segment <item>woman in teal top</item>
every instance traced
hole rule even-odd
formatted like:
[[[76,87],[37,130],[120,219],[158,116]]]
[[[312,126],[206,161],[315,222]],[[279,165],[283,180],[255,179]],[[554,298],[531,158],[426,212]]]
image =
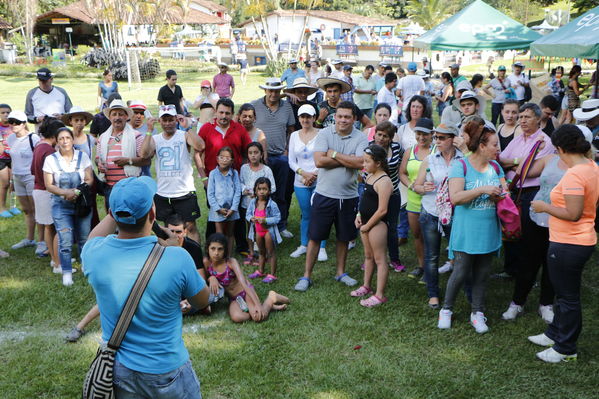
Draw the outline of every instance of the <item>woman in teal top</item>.
[[[470,276],[472,285],[472,312],[469,320],[477,333],[484,333],[488,331],[484,314],[484,298],[486,283],[491,267],[493,257],[501,247],[501,226],[497,215],[496,204],[502,197],[502,193],[508,193],[503,171],[495,160],[499,152],[498,137],[495,131],[481,126],[474,122],[468,122],[463,131],[470,137],[468,148],[472,153],[468,158],[452,163],[449,175],[449,192],[451,200],[455,207],[453,217],[452,229],[449,244],[449,255],[454,261],[454,269],[447,283],[445,301],[439,315],[438,327],[442,329],[450,328],[453,305],[458,292],[465,280]]]
[[[434,150],[434,146],[432,146],[432,136],[433,122],[428,118],[420,118],[414,129],[417,142],[415,146],[407,150],[403,157],[399,172],[400,179],[403,184],[408,187],[407,203],[408,219],[410,229],[413,233],[418,263],[418,267],[413,270],[408,276],[414,278],[423,276],[424,258],[424,245],[420,227],[419,218],[422,196],[413,191],[413,186],[419,171],[420,166],[423,160],[427,158]]]
[[[115,80],[114,82],[112,72],[107,68],[103,73],[103,80],[98,85],[98,107],[101,111],[103,105],[107,100],[110,95],[118,92],[118,84]]]

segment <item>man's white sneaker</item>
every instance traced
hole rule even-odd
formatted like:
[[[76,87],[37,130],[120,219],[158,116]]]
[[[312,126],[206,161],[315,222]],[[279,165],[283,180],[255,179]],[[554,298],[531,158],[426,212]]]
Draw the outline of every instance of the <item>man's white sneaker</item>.
[[[577,354],[569,355],[565,355],[560,353],[556,351],[552,348],[549,348],[545,350],[537,353],[536,357],[545,362],[550,363],[555,363],[566,362],[577,359]]]
[[[298,246],[296,250],[291,253],[290,256],[292,258],[297,258],[301,256],[302,255],[306,254],[307,250],[307,247],[305,246]]]
[[[64,286],[69,286],[73,285],[72,273],[70,272],[65,272],[62,276],[62,282]]]
[[[20,241],[12,246],[11,248],[17,250],[15,249],[19,249],[27,247],[32,247],[36,245],[36,241],[34,240],[32,240],[24,239]]]
[[[48,255],[49,254],[45,253],[48,249],[45,242],[43,241],[39,241],[41,242],[37,242],[36,246],[35,255],[39,257],[43,257],[48,256]]]
[[[354,240],[350,241],[349,240],[348,246],[348,250],[351,250],[356,247],[356,241]]]
[[[451,325],[452,311],[448,309],[441,309],[439,313],[438,324],[438,328],[441,329],[447,329],[451,328]]]
[[[328,256],[325,248],[320,248],[319,251],[317,260],[323,262],[328,260]]]
[[[471,324],[475,329],[476,333],[482,334],[488,332],[489,329],[486,323],[487,319],[482,312],[478,312],[474,313],[471,313],[470,319]]]
[[[439,274],[443,274],[449,272],[451,272],[453,269],[453,264],[449,261],[447,261],[443,266],[439,267],[438,272]]]
[[[553,320],[554,316],[553,307],[552,305],[540,305],[538,311],[539,314],[542,318],[547,324],[551,324]]]
[[[293,238],[294,235],[289,231],[286,229],[285,229],[279,233],[284,238]]]
[[[541,333],[541,334],[533,336],[529,336],[528,339],[531,343],[535,344],[540,346],[547,347],[553,346],[555,342],[544,334],[545,333]]]
[[[6,258],[10,256],[9,253],[2,250],[0,250],[0,258]]]
[[[523,310],[522,308],[523,307],[518,305],[513,302],[511,302],[508,308],[502,315],[502,319],[508,321],[515,320],[519,314],[521,314]]]

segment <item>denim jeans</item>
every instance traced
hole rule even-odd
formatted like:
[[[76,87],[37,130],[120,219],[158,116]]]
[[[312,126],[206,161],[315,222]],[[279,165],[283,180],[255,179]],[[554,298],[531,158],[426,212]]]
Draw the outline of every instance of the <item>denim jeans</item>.
[[[191,365],[191,361],[188,360],[184,365],[172,371],[161,374],[153,374],[138,372],[130,369],[123,365],[119,361],[115,361],[113,381],[116,399],[201,399],[200,383]]]
[[[503,118],[501,114],[501,110],[503,106],[503,103],[492,103],[492,112],[491,122],[496,126],[503,123],[504,122]]]
[[[311,207],[311,203],[312,195],[315,189],[315,185],[311,187],[294,187],[295,193],[301,212],[301,221],[300,228],[301,236],[300,241],[302,246],[307,246],[309,238],[308,233],[310,219]],[[322,240],[320,247],[322,248],[326,248],[326,240]]]
[[[400,209],[399,214],[399,223],[397,226],[397,236],[400,238],[408,238],[409,230],[409,225],[407,211],[405,206]]]
[[[71,256],[73,243],[76,242],[80,253],[86,241],[91,229],[91,225],[92,211],[85,217],[75,216],[75,209],[74,204],[59,197],[53,196],[52,213],[55,228],[58,235],[58,249],[61,266],[63,272],[72,272]]]
[[[424,244],[424,274],[429,298],[439,298],[438,270],[442,235],[439,229],[438,217],[431,215],[422,207],[419,218]],[[443,228],[446,238],[449,239],[451,226],[443,226]]]
[[[387,215],[388,232],[387,236],[388,242],[388,251],[391,262],[400,262],[397,229],[398,222],[401,205],[401,200],[400,193],[398,192],[393,194],[392,194],[389,200]]]
[[[284,155],[278,155],[268,154],[268,166],[271,168],[277,189],[275,193],[272,196],[278,207],[281,212],[281,220],[278,225],[279,230],[282,231],[287,228],[287,223],[288,215],[285,195],[288,175],[289,171],[288,157]]]

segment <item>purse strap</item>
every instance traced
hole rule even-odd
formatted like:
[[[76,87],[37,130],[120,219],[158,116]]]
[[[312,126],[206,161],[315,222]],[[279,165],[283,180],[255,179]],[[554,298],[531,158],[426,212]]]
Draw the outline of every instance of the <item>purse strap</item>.
[[[108,347],[116,351],[120,346],[123,340],[138,306],[142,296],[157,265],[163,254],[165,248],[159,244],[157,242],[152,249],[130,292],[108,343]]]

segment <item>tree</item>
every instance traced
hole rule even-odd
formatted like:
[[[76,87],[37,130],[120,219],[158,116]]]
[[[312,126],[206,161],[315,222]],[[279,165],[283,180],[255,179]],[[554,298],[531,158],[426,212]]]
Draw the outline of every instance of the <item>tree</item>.
[[[428,30],[436,26],[441,22],[448,17],[448,9],[449,3],[445,0],[409,0],[405,9],[408,15],[413,21],[418,23],[424,28]]]
[[[35,22],[35,19],[38,13],[38,5],[37,0],[12,0],[8,2],[7,16],[14,27],[19,27],[24,40],[25,48],[29,63],[33,63],[33,30]]]
[[[581,12],[585,12],[589,10],[598,6],[599,6],[599,0],[574,0],[574,7],[578,9],[580,13]]]

